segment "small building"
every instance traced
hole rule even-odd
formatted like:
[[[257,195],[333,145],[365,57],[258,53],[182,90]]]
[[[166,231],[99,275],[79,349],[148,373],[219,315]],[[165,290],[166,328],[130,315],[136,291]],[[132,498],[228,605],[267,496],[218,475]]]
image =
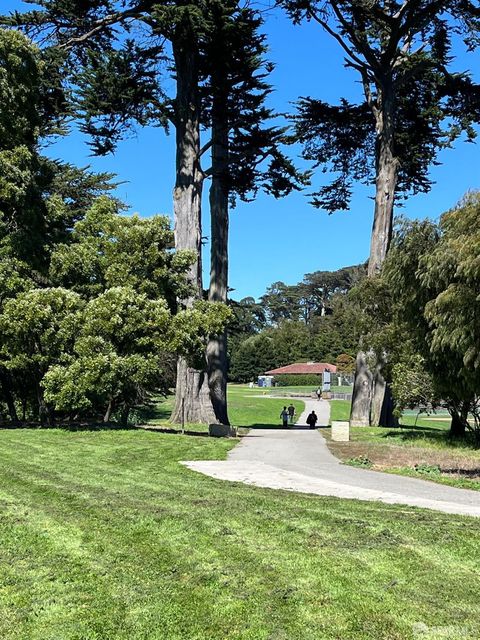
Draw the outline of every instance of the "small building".
[[[336,373],[337,369],[335,365],[328,363],[322,363],[309,362],[305,363],[296,363],[288,365],[272,370],[266,372],[266,375],[270,376],[293,375],[317,375],[321,376],[325,372]]]
[[[258,387],[272,387],[273,385],[273,376],[267,375],[261,375],[263,376],[258,376],[258,378],[257,383]]]

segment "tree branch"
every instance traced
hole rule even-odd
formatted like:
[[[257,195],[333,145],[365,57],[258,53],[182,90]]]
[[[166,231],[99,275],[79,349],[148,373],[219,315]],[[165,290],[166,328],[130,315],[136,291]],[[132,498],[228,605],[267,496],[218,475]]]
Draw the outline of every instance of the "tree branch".
[[[137,8],[111,14],[108,15],[103,18],[96,21],[94,27],[80,36],[74,37],[69,39],[65,42],[58,45],[58,49],[70,49],[74,46],[83,42],[84,42],[103,29],[116,23],[121,22],[129,18],[138,18],[142,11]]]
[[[199,156],[201,157],[211,148],[213,143],[212,140],[210,140],[200,149]]]
[[[373,70],[380,71],[381,67],[371,49],[367,43],[363,42],[356,36],[354,28],[352,28],[352,23],[346,20],[337,4],[336,0],[330,0],[330,3],[338,20],[351,39],[354,44],[364,57],[367,62]]]
[[[326,21],[319,17],[317,13],[310,9],[307,10],[307,11],[311,18],[315,20],[319,24],[337,41],[351,59],[358,65],[365,65],[365,62],[354,53],[352,49],[348,46],[342,37],[330,27]]]

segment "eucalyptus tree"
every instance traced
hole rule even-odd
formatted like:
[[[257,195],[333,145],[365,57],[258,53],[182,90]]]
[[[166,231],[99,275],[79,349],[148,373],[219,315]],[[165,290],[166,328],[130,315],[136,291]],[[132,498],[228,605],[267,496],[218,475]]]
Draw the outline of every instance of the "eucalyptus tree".
[[[452,43],[456,36],[473,50],[479,41],[480,12],[478,2],[459,0],[378,0],[331,0],[325,1],[281,0],[280,4],[286,8],[294,21],[310,20],[316,23],[339,44],[345,55],[345,65],[359,73],[364,95],[363,102],[355,105],[344,99],[337,106],[311,98],[301,98],[296,119],[297,138],[304,143],[304,155],[318,166],[329,167],[337,174],[333,182],[313,193],[313,204],[330,212],[349,207],[353,181],[375,183],[375,203],[368,272],[371,277],[380,271],[390,244],[395,202],[411,193],[427,192],[432,184],[428,172],[431,165],[436,163],[439,150],[449,146],[464,131],[469,142],[475,138],[473,123],[480,121],[480,90],[467,73],[452,71]],[[379,365],[373,385],[369,381],[371,377],[365,368],[365,353],[359,352],[351,420],[356,424],[368,424],[370,419],[377,421],[387,389]]]

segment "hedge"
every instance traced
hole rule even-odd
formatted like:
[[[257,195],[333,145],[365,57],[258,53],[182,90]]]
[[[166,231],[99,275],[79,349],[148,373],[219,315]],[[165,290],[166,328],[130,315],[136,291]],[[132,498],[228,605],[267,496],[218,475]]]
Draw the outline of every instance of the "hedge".
[[[282,375],[276,375],[274,379],[276,386],[282,387],[283,386],[310,386],[317,388],[322,386],[322,374],[284,374]]]

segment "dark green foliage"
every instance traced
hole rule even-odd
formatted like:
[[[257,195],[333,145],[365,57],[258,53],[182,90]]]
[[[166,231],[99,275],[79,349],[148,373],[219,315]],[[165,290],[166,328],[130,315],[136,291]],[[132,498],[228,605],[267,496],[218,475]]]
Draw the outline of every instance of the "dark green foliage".
[[[451,70],[453,40],[458,35],[472,50],[478,43],[478,9],[474,3],[458,0],[454,2],[416,1],[380,3],[369,3],[353,0],[329,2],[284,0],[282,4],[296,23],[304,19],[316,21],[341,44],[346,54],[345,64],[359,72],[364,89],[365,101],[357,105],[342,99],[339,105],[330,105],[320,100],[305,97],[299,101],[297,114],[293,117],[297,139],[303,143],[303,156],[317,168],[335,173],[333,181],[312,194],[312,204],[330,212],[348,208],[353,184],[358,181],[373,184],[378,174],[380,144],[385,136],[391,135],[390,152],[399,164],[394,197],[429,191],[432,183],[428,173],[431,165],[437,162],[438,154],[464,131],[468,142],[475,138],[473,123],[478,122],[480,114],[480,87],[473,82],[467,73],[458,73]]]
[[[341,174],[332,183],[323,187],[312,195],[312,204],[331,213],[338,210],[348,209],[353,185],[357,181],[371,182],[373,173],[375,136],[374,122],[368,104],[354,105],[343,99],[338,107],[310,98],[302,98],[297,105],[297,113],[293,117],[296,139],[303,144],[303,157],[312,162],[314,169],[328,167],[334,172]]]
[[[470,428],[478,436],[480,422],[479,417],[480,376],[478,291],[480,287],[480,274],[478,269],[480,200],[477,193],[471,193],[457,207],[443,215],[438,225],[430,220],[418,221],[399,220],[381,278],[371,278],[351,292],[351,297],[358,310],[358,318],[365,348],[369,347],[378,352],[386,348],[389,354],[385,374],[388,380],[393,379],[393,388],[397,390],[401,407],[436,405],[440,400],[446,404],[452,416],[452,435],[460,435]]]
[[[239,382],[245,382],[256,381],[258,375],[262,375],[268,370],[274,368],[276,364],[273,340],[265,334],[262,334],[248,338],[240,344],[231,356],[229,377],[232,381]]]
[[[88,50],[86,63],[74,80],[78,86],[78,115],[81,119],[80,129],[91,137],[91,146],[96,154],[103,155],[114,151],[118,143],[129,131],[133,131],[136,124],[143,126],[150,124],[166,126],[168,121],[164,95],[158,83],[158,76],[161,72],[160,67],[164,55],[162,46],[140,47],[129,38],[119,50],[110,50],[99,52],[95,50]]]
[[[69,230],[84,208],[90,205],[95,197],[113,188],[112,175],[95,173],[43,157],[39,152],[40,144],[49,140],[43,136],[58,132],[58,124],[65,114],[58,110],[64,105],[58,94],[57,80],[50,50],[41,52],[21,33],[2,29],[0,34],[0,244],[2,251],[28,264],[43,276],[48,268],[49,253],[56,242],[64,241]],[[47,84],[52,75],[52,84]]]
[[[265,309],[269,323],[275,325],[284,320],[301,320],[306,324],[312,324],[319,318],[332,314],[332,301],[336,295],[345,293],[363,279],[367,273],[364,265],[357,265],[342,268],[336,271],[318,271],[310,274],[306,274],[303,281],[295,285],[287,285],[282,282],[273,283],[261,298],[261,303]]]
[[[300,173],[282,151],[282,146],[287,143],[286,128],[270,125],[278,115],[266,105],[266,98],[273,91],[267,80],[274,66],[264,57],[267,51],[266,38],[260,31],[263,25],[263,19],[259,12],[250,7],[240,7],[236,0],[211,0],[207,4],[205,34],[200,48],[202,74],[205,78],[205,83],[202,87],[204,122],[214,127],[220,123],[225,128],[228,137],[227,162],[222,178],[227,188],[232,206],[237,198],[247,201],[253,199],[260,188],[278,198],[300,188],[308,181],[308,175]]]
[[[282,375],[275,375],[275,384],[280,387],[287,386],[311,386],[317,388],[322,385],[322,375],[307,374],[309,375],[291,375],[286,374]]]

